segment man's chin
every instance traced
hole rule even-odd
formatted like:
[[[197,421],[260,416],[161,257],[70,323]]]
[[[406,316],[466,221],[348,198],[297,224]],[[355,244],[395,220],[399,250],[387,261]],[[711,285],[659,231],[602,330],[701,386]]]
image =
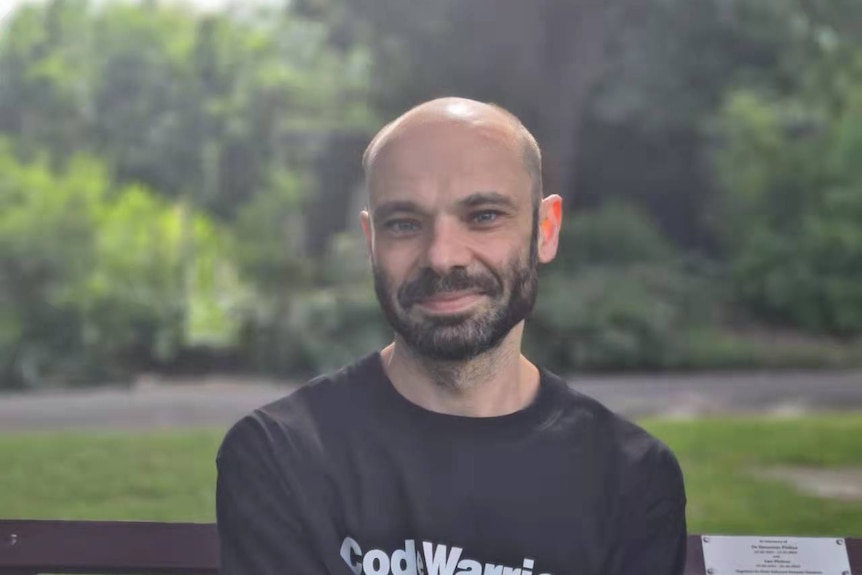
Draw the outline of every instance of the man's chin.
[[[470,325],[475,319],[468,315],[459,317],[450,316],[427,319],[421,322],[411,322],[409,327],[403,324],[398,332],[404,342],[418,354],[429,359],[444,361],[464,361],[472,359],[493,348],[501,341],[503,337],[491,338],[495,341],[489,341],[488,334],[476,325]]]
[[[428,341],[417,341],[410,338],[404,338],[406,343],[413,351],[417,355],[433,361],[452,362],[459,362],[468,361],[479,356],[488,349],[486,346],[477,347],[475,342],[470,342],[456,339],[454,340],[438,341],[434,342]]]

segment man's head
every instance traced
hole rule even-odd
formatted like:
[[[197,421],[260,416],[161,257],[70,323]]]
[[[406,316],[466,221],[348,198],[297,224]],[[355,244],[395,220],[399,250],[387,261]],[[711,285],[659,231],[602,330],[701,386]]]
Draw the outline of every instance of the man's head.
[[[542,197],[541,156],[534,138],[512,114],[496,106],[458,98],[443,98],[417,106],[388,125],[372,140],[363,158],[370,207],[361,215],[372,263],[376,293],[386,317],[400,337],[416,352],[431,359],[458,361],[469,359],[496,347],[531,312],[536,296],[537,263],[551,261],[556,253],[562,205],[559,196]]]

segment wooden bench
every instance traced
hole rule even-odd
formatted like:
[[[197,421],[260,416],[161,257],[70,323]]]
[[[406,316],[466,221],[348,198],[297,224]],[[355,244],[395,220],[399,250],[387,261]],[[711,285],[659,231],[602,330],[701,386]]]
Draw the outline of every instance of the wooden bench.
[[[135,522],[0,520],[0,575],[35,575],[43,573],[127,574],[214,575],[218,572],[218,551],[217,532],[214,524]],[[700,535],[691,535],[685,575],[705,575]],[[862,574],[862,539],[846,539],[853,574]]]

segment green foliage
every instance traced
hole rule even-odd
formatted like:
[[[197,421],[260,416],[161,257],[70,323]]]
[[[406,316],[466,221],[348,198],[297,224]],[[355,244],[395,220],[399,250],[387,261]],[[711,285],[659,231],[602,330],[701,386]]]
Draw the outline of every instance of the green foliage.
[[[84,327],[89,346],[104,350],[108,357],[125,357],[132,350],[141,357],[165,362],[175,356],[184,345],[227,345],[235,341],[239,309],[243,302],[243,291],[229,257],[231,250],[229,238],[210,221],[182,205],[171,206],[140,187],[124,190],[103,209],[97,230],[96,241],[97,262],[86,282],[72,300],[89,321]]]
[[[266,192],[257,195],[239,210],[233,229],[238,240],[237,245],[238,262],[246,276],[252,278],[263,297],[288,298],[294,290],[307,286],[310,280],[310,263],[302,257],[303,243],[302,182],[292,174],[281,174],[269,184]]]
[[[577,212],[563,223],[560,240],[561,248],[552,266],[555,271],[574,271],[597,265],[625,265],[651,262],[655,263],[666,262],[674,256],[674,249],[647,214],[630,203],[609,201],[597,209]]]
[[[806,336],[795,332],[764,330],[749,331],[718,325],[705,324],[696,326],[680,334],[675,356],[665,366],[670,369],[689,370],[748,370],[757,369],[776,370],[799,369],[845,369],[858,366],[862,357],[862,339],[841,341],[831,338]]]
[[[0,370],[4,380],[31,383],[39,379],[48,363],[61,370],[73,370],[75,366],[63,364],[81,362],[78,328],[81,320],[75,310],[64,305],[69,286],[83,281],[96,259],[93,230],[98,217],[97,208],[107,192],[104,172],[91,160],[79,159],[71,163],[65,173],[55,177],[47,169],[44,161],[21,165],[9,151],[9,146],[4,145],[0,155],[0,272],[0,298],[3,302],[3,345],[0,349]]]
[[[693,248],[719,256],[715,230],[708,223],[714,213],[715,175],[708,169],[710,146],[707,122],[725,102],[728,93],[741,88],[792,100],[803,94],[815,94],[821,102],[840,101],[853,67],[853,49],[859,46],[862,3],[852,0],[821,2],[787,2],[783,0],[648,0],[641,2],[609,2],[605,72],[591,100],[589,118],[582,136],[581,187],[576,194],[590,204],[611,197],[631,197],[651,212],[674,243],[685,250]],[[811,114],[809,106],[799,106],[798,113]]]
[[[806,100],[773,100],[747,92],[736,92],[727,100],[718,129],[722,143],[715,155],[721,190],[715,225],[724,240],[739,298],[764,318],[818,332],[845,334],[862,333],[862,211],[862,175],[858,167],[862,152],[862,108],[858,94],[862,91],[862,81],[850,86],[841,106],[836,108],[832,97],[828,104]]]
[[[643,265],[609,266],[594,266],[572,275],[551,275],[542,279],[539,299],[527,329],[527,351],[539,361],[560,371],[603,369],[663,368],[674,365],[685,333],[711,303],[700,289],[702,283],[673,265]]]
[[[348,286],[333,288],[301,294],[295,301],[288,320],[291,331],[298,336],[296,350],[301,360],[296,367],[312,373],[326,372],[351,362],[360,356],[382,348],[391,341],[391,332],[383,321],[375,295],[369,286]]]
[[[526,331],[528,352],[539,361],[562,371],[577,369],[621,369],[666,367],[675,362],[683,341],[681,334],[697,323],[708,319],[713,296],[705,281],[688,271],[647,216],[630,206],[611,203],[597,210],[578,213],[564,224],[559,256],[562,261],[554,263],[541,279],[539,299]]]
[[[236,19],[221,13],[203,16],[171,3],[144,4],[119,2],[93,3],[83,0],[65,0],[27,8],[12,17],[0,42],[0,133],[14,137],[19,148],[31,151],[47,150],[56,164],[81,151],[102,157],[120,182],[139,182],[167,198],[187,197],[216,215],[231,219],[240,207],[265,189],[278,171],[305,166],[318,145],[318,134],[327,129],[363,128],[371,118],[364,95],[369,62],[360,49],[333,50],[326,43],[326,32],[320,24],[302,21],[279,10]]]
[[[790,355],[755,345],[725,327],[725,297],[728,290],[754,319],[845,336],[862,332],[862,53],[857,32],[862,12],[859,0],[793,4],[780,0],[658,0],[599,3],[392,2],[388,0],[297,0],[284,6],[203,14],[176,3],[57,0],[23,7],[7,20],[0,35],[0,136],[8,138],[0,153],[0,378],[18,385],[120,378],[137,367],[170,364],[192,346],[232,348],[258,368],[282,373],[325,370],[387,341],[389,333],[377,310],[362,242],[337,239],[319,262],[307,257],[326,244],[308,235],[337,233],[359,165],[331,167],[332,158],[353,157],[358,134],[420,100],[451,93],[501,102],[521,116],[543,144],[548,190],[568,194],[580,185],[575,203],[604,207],[576,214],[565,223],[559,259],[543,272],[541,296],[526,338],[534,356],[560,369],[772,365],[774,361],[834,362],[829,352]],[[694,249],[716,258],[706,270],[687,261]],[[706,136],[712,136],[711,172],[703,167]],[[321,225],[331,202],[333,225]]]
[[[3,385],[41,386],[55,379],[72,382],[122,377],[130,368],[171,358],[186,345],[225,345],[235,341],[238,320],[235,313],[243,303],[244,293],[229,258],[231,248],[227,237],[211,221],[180,206],[169,205],[141,186],[112,190],[106,171],[93,159],[73,157],[61,174],[52,174],[44,161],[20,163],[7,147],[0,155],[0,270],[0,299],[7,303],[0,318],[0,371]]]
[[[288,375],[299,373],[310,376],[334,369],[351,362],[359,356],[384,347],[391,339],[391,331],[382,316],[372,286],[367,259],[364,255],[364,245],[341,236],[318,267],[319,278],[307,287],[296,287],[285,297],[274,295],[258,299],[244,335],[244,344],[254,366],[260,370]]]
[[[13,142],[1,155],[0,193],[4,304],[0,310],[0,362],[3,385],[41,385],[55,379],[69,382],[123,379],[132,370],[171,363],[189,347],[222,348],[236,345],[241,326],[260,326],[261,310],[288,310],[294,295],[309,293],[315,266],[302,258],[305,222],[302,214],[304,195],[316,185],[307,167],[329,131],[362,129],[372,120],[365,95],[370,64],[363,49],[347,46],[332,50],[323,24],[302,20],[278,7],[247,12],[240,16],[218,13],[203,15],[176,4],[60,0],[23,8],[11,16],[0,36],[0,132]],[[230,230],[201,215],[201,209],[229,224]],[[101,161],[79,159],[82,153]]]
[[[609,40],[608,69],[593,105],[593,112],[604,121],[621,122],[666,134],[671,128],[689,130],[696,127],[703,117],[711,113],[726,87],[740,81],[764,83],[785,80],[777,59],[792,43],[790,30],[793,11],[786,2],[767,0],[709,0],[693,3],[682,0],[643,1],[634,7],[621,3],[611,8],[612,22],[616,32]]]

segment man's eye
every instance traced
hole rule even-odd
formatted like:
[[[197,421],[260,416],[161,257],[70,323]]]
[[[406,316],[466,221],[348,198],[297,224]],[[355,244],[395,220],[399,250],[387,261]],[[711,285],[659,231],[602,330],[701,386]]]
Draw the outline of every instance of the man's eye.
[[[393,232],[403,234],[411,233],[418,231],[419,227],[418,223],[412,220],[392,220],[385,224],[386,229]]]
[[[486,224],[494,222],[499,216],[500,212],[493,210],[485,210],[480,212],[473,214],[472,219],[475,223]]]

